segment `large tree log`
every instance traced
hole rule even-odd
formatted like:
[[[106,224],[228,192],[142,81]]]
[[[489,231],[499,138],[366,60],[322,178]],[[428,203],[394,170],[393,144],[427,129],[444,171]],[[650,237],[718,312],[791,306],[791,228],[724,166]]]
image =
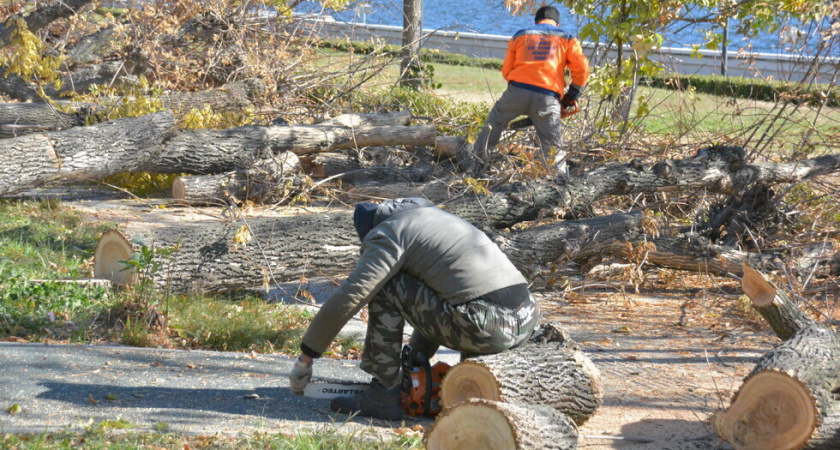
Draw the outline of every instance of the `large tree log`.
[[[295,176],[300,170],[299,158],[292,153],[286,152],[274,158],[259,161],[250,167],[222,174],[212,175],[179,177],[174,180],[172,188],[172,197],[180,203],[194,205],[209,204],[224,205],[232,202],[236,204],[247,201],[266,203],[278,202],[283,196],[283,191],[291,190],[289,185],[294,183]]]
[[[534,449],[576,449],[578,441],[578,431],[574,424],[561,413],[549,407],[534,405],[517,405],[478,399],[467,401],[441,413],[424,437],[425,447],[430,450],[480,449],[485,450]]]
[[[0,107],[0,136],[11,137],[30,133],[66,129],[83,123],[82,118],[76,115],[64,113],[45,103],[2,103]]]
[[[749,296],[757,310],[766,318],[783,342],[762,357],[737,392],[727,410],[717,413],[713,418],[713,426],[718,435],[738,449],[768,448],[779,449],[815,448],[826,449],[840,448],[840,355],[840,336],[804,315],[788,298],[769,283],[756,271],[746,267],[742,283],[745,293]]]
[[[163,143],[174,127],[174,120],[171,113],[164,112],[133,119],[120,119],[89,127],[78,127],[67,130],[0,140],[0,153],[3,157],[0,161],[0,197],[47,184],[58,184],[90,179],[100,179],[116,173],[139,170],[150,160],[156,159]]]
[[[224,172],[238,166],[244,166],[250,161],[287,151],[302,155],[310,153],[377,145],[426,145],[434,142],[435,130],[431,125],[415,126],[345,127],[311,126],[245,126],[222,130],[183,130],[167,143],[165,151],[160,157],[149,161],[143,169],[150,172],[203,174]]]
[[[585,354],[573,345],[558,325],[550,323],[543,326],[527,344],[498,354],[473,357],[463,361],[451,368],[444,378],[441,387],[441,405],[445,409],[472,398],[519,404],[535,404],[549,406],[565,414],[579,425],[584,423],[595,413],[603,399],[603,388],[599,370]]]
[[[557,207],[573,210],[607,196],[644,193],[690,191],[731,194],[755,182],[776,183],[797,182],[840,171],[840,154],[827,155],[811,159],[787,163],[766,163],[746,164],[743,159],[743,150],[735,147],[710,147],[700,150],[695,157],[679,160],[667,160],[652,166],[645,166],[637,161],[625,164],[607,164],[596,169],[573,176],[565,185],[555,185],[543,182],[513,183],[495,189],[491,195],[466,196],[459,201],[449,204],[450,210],[460,216],[484,214],[485,218],[482,224],[494,228],[506,228],[519,222],[538,219],[541,211]]]
[[[722,276],[736,275],[742,276],[745,262],[766,271],[779,271],[789,268],[796,275],[807,275],[812,273],[818,276],[831,276],[839,273],[835,261],[838,256],[831,245],[820,246],[812,249],[806,249],[800,254],[793,251],[753,253],[711,243],[708,239],[698,236],[660,236],[635,242],[605,241],[599,245],[584,249],[576,256],[581,262],[591,258],[613,257],[623,261],[640,262],[637,254],[639,245],[643,245],[644,263],[650,266],[705,273]]]
[[[163,228],[151,228],[140,230],[126,230],[121,242],[145,242],[149,248],[179,247],[166,266],[166,270],[152,275],[157,286],[183,292],[195,289],[218,291],[257,287],[268,281],[286,282],[298,279],[302,276],[335,276],[348,273],[355,266],[358,256],[358,240],[352,224],[352,214],[348,212],[325,213],[275,218],[255,218],[248,221],[251,231],[245,234],[253,238],[247,245],[236,244],[241,240],[242,223],[207,222]],[[616,229],[634,229],[632,217],[641,217],[631,214],[612,222],[608,219],[570,221],[527,230],[547,246],[584,247],[586,242],[574,242],[575,238],[590,241],[609,229],[617,235]],[[119,262],[125,257],[113,257],[96,252],[94,270],[98,278],[108,278],[125,267]],[[514,242],[503,249],[514,261],[524,261],[533,266],[552,261],[533,261],[535,257],[554,257],[552,253],[541,253],[531,259],[514,254],[519,251]],[[106,241],[115,241],[106,235],[100,241],[100,247]],[[131,253],[135,248],[125,248],[120,254]],[[563,228],[571,228],[579,231],[566,232]],[[546,236],[537,237],[541,228]],[[533,253],[529,248],[522,252]]]
[[[0,94],[3,94],[14,100],[22,102],[31,102],[40,103],[44,101],[33,87],[17,74],[11,73],[7,74],[8,67],[0,65]]]

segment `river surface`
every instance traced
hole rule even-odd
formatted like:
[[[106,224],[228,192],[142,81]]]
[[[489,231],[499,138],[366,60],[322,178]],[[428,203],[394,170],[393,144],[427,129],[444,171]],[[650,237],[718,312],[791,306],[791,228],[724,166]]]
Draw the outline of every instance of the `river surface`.
[[[510,36],[518,30],[533,23],[533,16],[512,16],[500,0],[423,0],[423,28]],[[365,3],[352,5],[349,9],[339,12],[328,10],[322,11],[320,6],[313,2],[304,2],[295,11],[312,13],[318,12],[330,15],[341,21],[398,26],[402,26],[402,2],[398,0],[370,0]],[[728,48],[733,51],[750,48],[754,52],[775,53],[800,52],[790,45],[790,37],[794,36],[802,43],[806,42],[805,49],[816,47],[817,37],[808,31],[814,27],[795,24],[801,33],[784,32],[765,33],[755,37],[746,37],[736,33],[737,22],[731,21]],[[665,41],[663,45],[675,47],[688,47],[702,43],[704,28],[692,26],[677,31],[676,26],[664,34]],[[576,17],[565,7],[557,6],[561,13],[561,28],[572,34],[577,35],[583,23],[581,17]]]

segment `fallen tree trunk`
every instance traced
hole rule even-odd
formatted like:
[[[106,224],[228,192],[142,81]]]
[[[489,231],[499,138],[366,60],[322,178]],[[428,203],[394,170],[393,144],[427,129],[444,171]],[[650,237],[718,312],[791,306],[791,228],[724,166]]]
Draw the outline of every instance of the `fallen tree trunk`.
[[[88,127],[78,127],[67,130],[0,140],[0,154],[5,155],[0,162],[0,197],[47,184],[64,184],[80,180],[99,179],[116,173],[139,170],[149,161],[156,158],[175,123],[171,113],[164,112],[133,119],[120,119]]]
[[[494,450],[523,449],[576,449],[578,442],[578,430],[568,417],[551,408],[537,405],[519,405],[479,399],[474,399],[462,403],[440,414],[424,436],[425,449],[434,450],[442,450],[468,448]]]
[[[699,151],[695,157],[679,160],[667,160],[652,166],[645,166],[636,161],[625,164],[610,164],[573,176],[565,185],[555,185],[543,182],[511,183],[496,189],[489,195],[466,196],[448,206],[449,211],[463,217],[484,215],[480,225],[495,228],[507,228],[519,222],[538,219],[541,211],[558,207],[573,211],[606,196],[644,193],[690,191],[730,194],[756,182],[773,183],[792,183],[840,171],[840,154],[827,155],[811,159],[788,163],[766,163],[746,164],[743,159],[743,149],[730,147],[710,147]]]
[[[247,126],[224,130],[183,130],[167,143],[166,151],[159,159],[149,162],[146,171],[166,173],[179,172],[202,174],[218,172],[237,166],[250,159],[260,159],[269,155],[288,151],[298,155],[342,149],[381,145],[426,145],[433,142],[435,134],[434,126],[417,126],[345,127],[318,126],[275,126],[269,127]]]
[[[358,240],[352,224],[352,214],[348,212],[337,212],[275,218],[256,218],[249,220],[246,227],[241,223],[206,222],[172,227],[125,231],[121,240],[103,236],[99,245],[116,245],[122,242],[145,242],[149,248],[179,248],[165,264],[166,270],[151,275],[155,284],[179,292],[188,292],[193,289],[208,291],[219,291],[254,288],[268,282],[284,282],[296,280],[303,276],[336,276],[348,273],[354,268],[358,257]],[[562,222],[545,227],[538,227],[526,231],[534,237],[543,229],[546,236],[539,238],[546,246],[586,246],[586,242],[576,243],[575,239],[589,240],[603,231],[596,227],[606,226],[617,236],[619,229],[633,227],[632,213],[629,218],[616,219],[613,223],[607,219]],[[97,278],[106,278],[125,267],[119,262],[126,259],[96,252],[94,270]],[[527,261],[532,267],[548,261],[534,261],[516,254],[520,249],[513,243],[502,249],[515,261]],[[120,254],[131,253],[137,249],[126,247]],[[243,236],[247,236],[251,239],[243,246]],[[564,227],[582,231],[564,232]],[[527,268],[522,267],[523,273],[528,273]]]
[[[44,101],[33,87],[17,74],[11,73],[7,73],[8,67],[0,65],[0,94],[3,94],[14,100],[24,102],[43,103]]]
[[[728,409],[713,416],[713,427],[718,435],[738,449],[759,448],[790,449],[805,448],[840,449],[840,337],[832,331],[806,316],[782,293],[765,280],[761,274],[748,267],[744,269],[743,288],[757,309],[784,341],[762,357],[733,398]]]
[[[0,107],[0,136],[17,136],[34,132],[61,130],[83,124],[82,118],[76,115],[64,113],[45,103],[2,103]]]
[[[178,203],[195,205],[210,204],[224,205],[230,203],[238,204],[247,201],[251,201],[259,203],[275,203],[289,195],[284,195],[284,191],[291,191],[290,186],[294,181],[295,176],[300,170],[300,165],[297,156],[292,153],[286,152],[274,158],[259,161],[250,167],[222,174],[212,175],[179,177],[174,180],[172,188],[172,196]]]
[[[472,357],[452,367],[444,378],[441,387],[441,404],[444,409],[452,407],[465,400],[475,398],[507,403],[545,405],[565,414],[579,426],[593,416],[601,404],[604,392],[599,370],[584,353],[570,344],[569,339],[557,324],[550,323],[543,326],[527,344],[498,354]]]

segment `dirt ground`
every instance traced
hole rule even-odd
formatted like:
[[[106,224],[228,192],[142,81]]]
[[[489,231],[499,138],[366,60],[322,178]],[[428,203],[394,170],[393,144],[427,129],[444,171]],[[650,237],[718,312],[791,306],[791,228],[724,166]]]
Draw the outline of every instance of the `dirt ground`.
[[[574,302],[547,297],[542,302],[547,317],[561,322],[592,359],[601,372],[605,390],[604,402],[594,417],[581,427],[581,447],[588,449],[684,449],[727,448],[718,442],[709,425],[709,420],[713,413],[725,407],[759,356],[779,341],[773,334],[737,311],[737,296],[708,292],[673,292],[658,295],[651,293],[638,294],[592,293],[580,295]]]
[[[597,284],[587,289],[580,280],[571,282],[572,290],[564,293],[555,289],[537,290],[545,318],[562,323],[595,363],[601,372],[605,389],[604,403],[595,416],[580,428],[582,449],[702,449],[727,448],[726,444],[718,442],[709,425],[709,420],[714,412],[726,407],[735,391],[760,355],[779,341],[758,318],[751,317],[738,307],[740,292],[737,282],[686,274],[672,274],[670,285],[635,293],[628,285],[626,294],[614,284],[607,290]],[[104,200],[92,197],[65,204],[85,212],[91,220],[115,222],[125,227],[146,226],[162,226],[170,222],[223,219],[233,213],[219,208],[200,209],[174,206],[167,200]],[[282,215],[290,212],[250,211],[248,215]]]

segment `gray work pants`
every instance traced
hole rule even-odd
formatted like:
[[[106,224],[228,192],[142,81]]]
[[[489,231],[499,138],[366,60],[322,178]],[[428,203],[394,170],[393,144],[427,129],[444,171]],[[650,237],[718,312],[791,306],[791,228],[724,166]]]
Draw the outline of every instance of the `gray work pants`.
[[[503,95],[496,103],[489,114],[486,124],[479,134],[473,146],[473,170],[478,171],[485,169],[490,163],[493,151],[500,139],[502,131],[506,129],[509,122],[519,116],[526,115],[530,118],[535,127],[544,162],[548,167],[555,166],[562,176],[566,171],[566,154],[562,146],[561,127],[561,108],[559,99],[554,96],[536,92],[515,86],[509,85]],[[554,161],[547,161],[551,148],[556,149]]]

